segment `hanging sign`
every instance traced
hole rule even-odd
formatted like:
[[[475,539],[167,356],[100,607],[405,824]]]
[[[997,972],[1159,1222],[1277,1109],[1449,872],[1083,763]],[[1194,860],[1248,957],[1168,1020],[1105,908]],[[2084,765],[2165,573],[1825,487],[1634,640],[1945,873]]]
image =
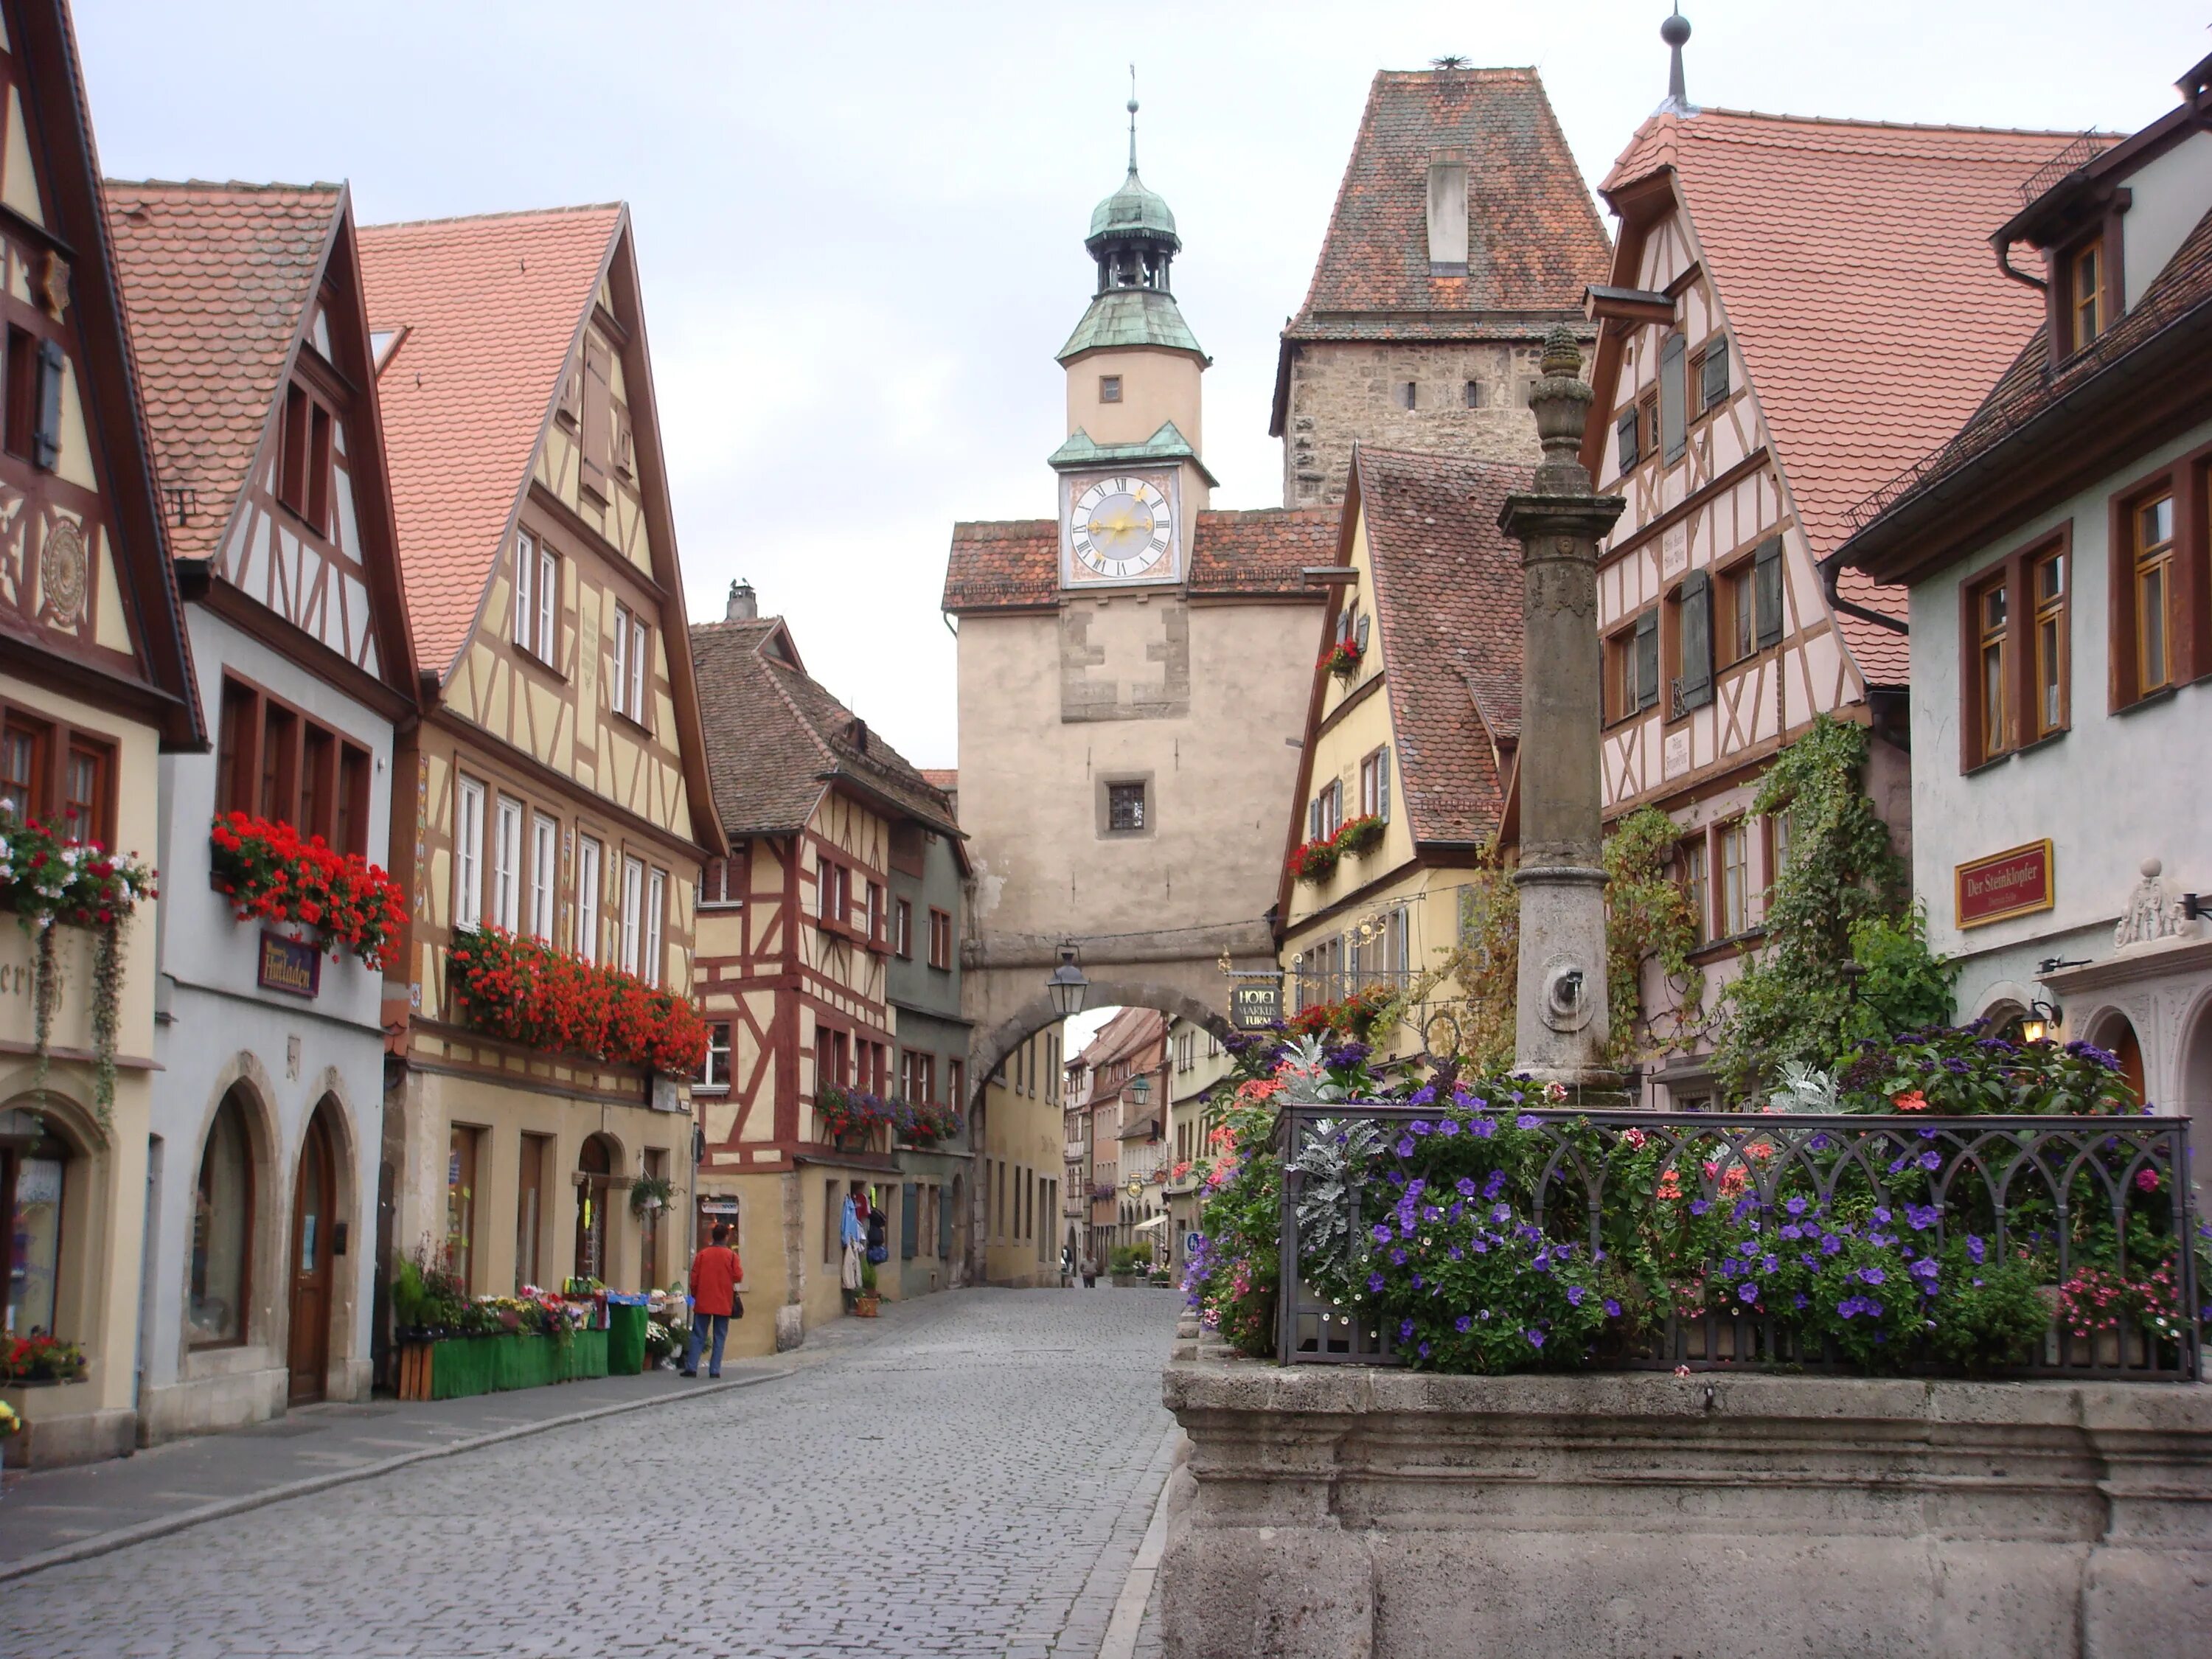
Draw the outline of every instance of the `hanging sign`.
[[[2045,838],[1954,867],[1956,925],[1964,929],[2051,908],[2055,905],[2055,878],[2052,842]]]
[[[1280,979],[1279,975],[1236,979],[1231,986],[1231,1020],[1236,1028],[1242,1030],[1263,1030],[1280,1021]]]
[[[320,952],[307,943],[265,931],[261,933],[257,983],[264,988],[309,999],[316,998],[319,992]]]

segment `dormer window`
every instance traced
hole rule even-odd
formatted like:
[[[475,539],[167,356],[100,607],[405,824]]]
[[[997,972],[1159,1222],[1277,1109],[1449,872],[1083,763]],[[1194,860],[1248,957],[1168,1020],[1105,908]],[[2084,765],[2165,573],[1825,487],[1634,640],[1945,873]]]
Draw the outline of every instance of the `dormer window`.
[[[2066,263],[2071,350],[2079,351],[2094,342],[2110,326],[2109,282],[2103,237],[2100,235],[2090,239],[2069,253]]]

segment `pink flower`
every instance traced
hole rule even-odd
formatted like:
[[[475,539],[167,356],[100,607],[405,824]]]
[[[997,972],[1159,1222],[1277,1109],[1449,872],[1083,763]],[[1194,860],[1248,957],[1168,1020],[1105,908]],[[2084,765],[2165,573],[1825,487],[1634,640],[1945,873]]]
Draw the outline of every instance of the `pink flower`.
[[[2161,1184],[2158,1174],[2152,1169],[2147,1167],[2138,1171],[2135,1180],[2139,1189],[2146,1193],[2153,1193],[2158,1191]]]

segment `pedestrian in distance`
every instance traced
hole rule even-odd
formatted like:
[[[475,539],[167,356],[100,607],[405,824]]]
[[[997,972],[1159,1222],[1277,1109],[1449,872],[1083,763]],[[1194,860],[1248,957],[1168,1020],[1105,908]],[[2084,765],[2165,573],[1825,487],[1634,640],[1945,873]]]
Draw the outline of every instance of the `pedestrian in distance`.
[[[682,1376],[696,1378],[702,1351],[712,1329],[708,1376],[719,1379],[730,1319],[742,1316],[742,1304],[736,1287],[743,1277],[738,1253],[728,1244],[732,1231],[726,1223],[716,1223],[712,1231],[710,1243],[698,1251],[690,1267],[689,1301],[692,1315],[687,1353]]]
[[[1081,1274],[1085,1288],[1095,1288],[1097,1275],[1097,1264],[1094,1258],[1086,1254],[1081,1263]]]

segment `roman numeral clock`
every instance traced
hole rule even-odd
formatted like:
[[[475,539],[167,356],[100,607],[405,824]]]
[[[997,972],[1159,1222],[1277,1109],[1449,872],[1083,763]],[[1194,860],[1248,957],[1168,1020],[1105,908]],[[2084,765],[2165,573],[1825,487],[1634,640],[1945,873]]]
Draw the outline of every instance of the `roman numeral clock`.
[[[1070,587],[1177,581],[1182,577],[1182,532],[1179,480],[1174,471],[1079,476],[1062,478],[1062,583]]]

